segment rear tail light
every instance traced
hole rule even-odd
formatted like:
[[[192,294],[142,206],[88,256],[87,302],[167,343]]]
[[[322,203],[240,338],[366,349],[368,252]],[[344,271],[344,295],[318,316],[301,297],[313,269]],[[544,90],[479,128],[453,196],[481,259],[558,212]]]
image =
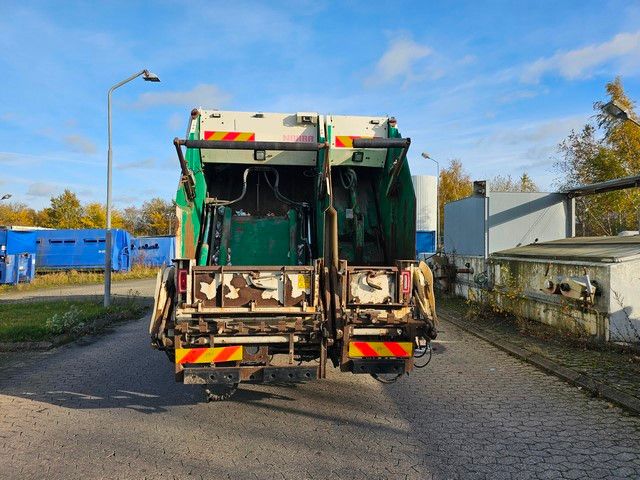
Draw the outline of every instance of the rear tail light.
[[[411,292],[411,274],[410,270],[404,270],[401,272],[402,278],[402,292],[403,294],[407,294]]]
[[[178,270],[177,275],[177,285],[178,293],[186,293],[187,289],[188,275],[188,271],[186,270]]]

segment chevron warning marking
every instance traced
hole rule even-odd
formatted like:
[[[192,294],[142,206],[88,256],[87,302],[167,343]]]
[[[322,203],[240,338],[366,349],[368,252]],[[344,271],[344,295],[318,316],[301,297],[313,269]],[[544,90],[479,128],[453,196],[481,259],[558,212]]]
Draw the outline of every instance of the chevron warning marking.
[[[227,141],[255,141],[255,132],[240,132],[218,131],[204,131],[204,140]]]
[[[385,357],[397,357],[404,358],[412,356],[412,342],[380,342],[358,341],[353,341],[349,343],[349,357],[354,358]]]
[[[231,361],[237,361],[242,360],[243,354],[242,346],[226,346],[228,347],[200,348],[176,348],[175,355],[176,363],[180,364],[193,363],[215,363]]]

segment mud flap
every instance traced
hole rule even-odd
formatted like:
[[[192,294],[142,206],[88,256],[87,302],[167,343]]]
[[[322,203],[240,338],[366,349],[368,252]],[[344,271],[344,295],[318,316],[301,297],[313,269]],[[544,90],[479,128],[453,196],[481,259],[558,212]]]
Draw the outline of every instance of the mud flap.
[[[151,315],[149,327],[149,333],[152,338],[152,343],[155,348],[161,346],[161,338],[168,318],[170,314],[173,300],[174,282],[174,276],[175,268],[172,266],[163,266],[158,272],[156,282],[154,297],[154,306]]]
[[[433,333],[435,336],[438,322],[435,305],[434,278],[431,269],[427,266],[425,262],[421,261],[418,266],[414,271],[414,285],[416,305],[425,321],[432,324]]]

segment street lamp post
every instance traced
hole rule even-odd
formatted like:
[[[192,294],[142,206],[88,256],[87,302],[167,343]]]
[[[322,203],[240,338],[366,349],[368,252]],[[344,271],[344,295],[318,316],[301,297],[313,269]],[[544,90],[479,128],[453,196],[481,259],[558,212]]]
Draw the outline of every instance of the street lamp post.
[[[433,161],[437,167],[437,193],[436,218],[436,250],[439,251],[441,243],[440,240],[440,178],[440,169],[439,162],[435,159],[430,156],[426,151],[421,154],[423,158]]]
[[[619,120],[623,122],[627,121],[632,123],[640,128],[640,123],[633,119],[625,109],[614,100],[612,100],[606,104],[602,107],[603,111],[611,117]],[[638,228],[640,231],[640,207],[638,210]]]
[[[1,201],[7,200],[12,197],[12,194],[4,194],[1,198],[0,196],[0,201]]]
[[[106,211],[106,231],[105,254],[104,300],[104,306],[107,307],[111,304],[111,281],[112,259],[111,211],[112,177],[112,144],[111,111],[111,100],[113,91],[118,88],[140,76],[146,81],[159,82],[160,80],[158,76],[145,69],[119,82],[111,87],[108,92],[108,148],[107,171],[107,188]]]

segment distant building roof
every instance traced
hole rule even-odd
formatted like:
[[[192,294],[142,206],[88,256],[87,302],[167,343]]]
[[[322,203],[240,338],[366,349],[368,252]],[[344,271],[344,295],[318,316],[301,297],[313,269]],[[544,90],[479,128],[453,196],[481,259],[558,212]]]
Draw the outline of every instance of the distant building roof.
[[[508,257],[513,257],[573,261],[582,261],[602,263],[614,263],[640,258],[640,235],[619,237],[575,237],[546,242],[530,244],[493,253],[492,256],[501,258]]]

